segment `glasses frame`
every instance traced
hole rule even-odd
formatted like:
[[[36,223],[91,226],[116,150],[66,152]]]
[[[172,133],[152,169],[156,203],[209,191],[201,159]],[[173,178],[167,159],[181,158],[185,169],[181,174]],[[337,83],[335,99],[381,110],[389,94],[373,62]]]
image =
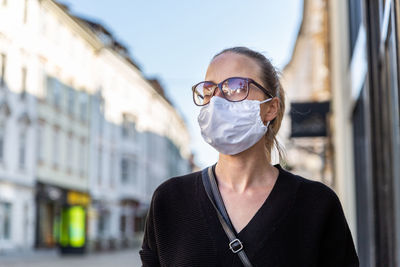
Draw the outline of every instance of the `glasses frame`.
[[[250,84],[253,84],[266,94],[268,96],[271,98],[275,97],[270,93],[270,92],[258,83],[252,79],[251,78],[239,77],[230,77],[217,84],[211,81],[202,81],[192,86],[192,90],[193,100],[196,106],[204,106],[208,104],[209,104],[209,102],[205,104],[201,105],[197,104],[195,100],[195,94],[194,92],[196,87],[200,84],[206,82],[213,84],[217,87],[218,87],[220,91],[225,99],[231,102],[239,102],[244,100],[247,99],[250,89]],[[230,79],[243,79],[247,84],[248,88],[246,96],[241,100],[230,100],[226,98],[225,94],[222,89],[222,87],[223,83],[224,83]],[[215,87],[211,97],[215,95]]]

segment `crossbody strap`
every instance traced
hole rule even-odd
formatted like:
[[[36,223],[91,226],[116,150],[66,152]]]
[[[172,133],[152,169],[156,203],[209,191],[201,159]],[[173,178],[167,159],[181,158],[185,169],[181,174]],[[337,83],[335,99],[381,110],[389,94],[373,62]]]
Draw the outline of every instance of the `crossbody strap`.
[[[204,187],[211,202],[216,211],[219,220],[229,240],[229,247],[234,254],[238,254],[239,257],[245,267],[253,267],[249,260],[246,254],[242,243],[236,236],[234,232],[221,196],[217,186],[215,177],[212,170],[212,167],[208,167],[202,171],[202,179]]]

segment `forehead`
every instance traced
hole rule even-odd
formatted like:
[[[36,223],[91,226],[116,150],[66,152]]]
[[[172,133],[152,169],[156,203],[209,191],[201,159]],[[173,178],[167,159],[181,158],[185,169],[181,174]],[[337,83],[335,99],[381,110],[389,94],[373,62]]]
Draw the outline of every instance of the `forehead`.
[[[216,83],[220,82],[230,77],[243,77],[250,78],[260,83],[260,75],[261,71],[260,67],[255,60],[251,58],[244,55],[239,54],[230,52],[227,52],[220,55],[213,59],[208,68],[206,75],[205,80],[212,81]]]

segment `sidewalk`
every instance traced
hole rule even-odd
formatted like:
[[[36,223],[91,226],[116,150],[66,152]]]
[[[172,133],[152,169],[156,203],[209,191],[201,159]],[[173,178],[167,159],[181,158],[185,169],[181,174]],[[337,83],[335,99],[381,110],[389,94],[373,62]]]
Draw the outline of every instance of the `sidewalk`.
[[[0,255],[0,267],[27,267],[25,266],[34,267],[58,267],[85,266],[107,267],[110,266],[121,267],[128,266],[132,267],[141,266],[141,263],[139,255],[139,248],[129,249],[116,251],[93,253],[85,255],[60,255],[57,250],[43,250],[28,252],[16,253],[5,255]]]

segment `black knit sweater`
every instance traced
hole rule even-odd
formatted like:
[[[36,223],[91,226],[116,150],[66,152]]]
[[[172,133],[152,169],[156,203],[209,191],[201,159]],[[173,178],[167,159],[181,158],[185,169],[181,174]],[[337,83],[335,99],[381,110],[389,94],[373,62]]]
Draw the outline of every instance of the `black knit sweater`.
[[[286,171],[279,165],[275,165],[279,170],[279,176],[268,198],[247,225],[236,236],[243,242],[245,251],[253,266],[305,266],[309,267],[316,266],[360,266],[348,225],[345,218],[340,201],[334,191],[322,183],[309,180]],[[242,266],[240,259],[228,247],[229,241],[221,225],[203,186],[201,178],[201,171],[183,176],[172,178],[160,185],[153,194],[150,208],[146,222],[145,234],[140,254],[143,266],[158,266],[191,267],[200,266],[204,267],[221,266]]]

